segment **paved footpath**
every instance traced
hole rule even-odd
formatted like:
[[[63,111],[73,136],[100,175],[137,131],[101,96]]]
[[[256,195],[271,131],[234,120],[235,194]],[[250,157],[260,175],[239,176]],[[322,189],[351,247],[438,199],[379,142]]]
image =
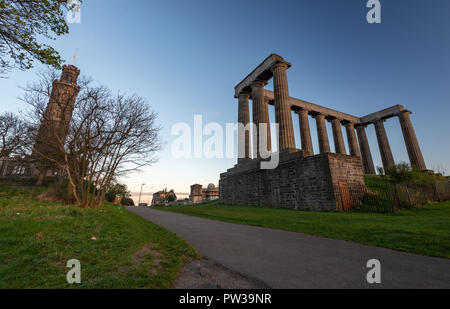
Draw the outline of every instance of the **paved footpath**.
[[[304,234],[222,222],[141,207],[131,207],[127,209],[177,234],[193,246],[203,256],[232,270],[248,277],[260,280],[272,288],[438,288],[450,288],[450,260],[416,255],[344,241],[328,239]],[[365,265],[371,259],[378,259],[381,263],[382,284],[376,286],[368,284],[366,278],[368,270]]]

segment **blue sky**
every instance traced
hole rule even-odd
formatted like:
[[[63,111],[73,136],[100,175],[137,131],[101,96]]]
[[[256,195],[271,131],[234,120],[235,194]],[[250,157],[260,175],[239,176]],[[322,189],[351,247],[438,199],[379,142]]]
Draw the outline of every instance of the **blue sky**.
[[[144,181],[148,192],[170,187],[179,192],[189,192],[189,185],[196,183],[218,183],[220,173],[233,166],[235,160],[175,159],[171,157],[170,145],[175,137],[170,135],[171,126],[178,122],[193,123],[194,113],[203,115],[204,122],[217,122],[223,124],[237,121],[237,104],[233,96],[234,86],[271,53],[278,53],[294,65],[288,72],[290,95],[358,116],[362,116],[396,104],[401,104],[413,111],[412,118],[428,167],[450,172],[450,146],[448,118],[450,114],[450,18],[450,2],[446,0],[421,1],[417,0],[382,0],[382,24],[368,24],[366,20],[366,0],[242,1],[169,1],[151,1],[85,0],[82,9],[81,24],[73,24],[69,35],[57,39],[53,44],[70,64],[74,52],[78,50],[77,65],[83,73],[112,89],[142,95],[159,114],[159,121],[163,128],[163,137],[167,144],[166,150],[160,154],[160,163],[124,180],[136,192]],[[13,71],[7,79],[0,80],[0,112],[25,110],[26,106],[16,98],[22,93],[18,86],[34,80],[37,66],[28,72]],[[385,124],[396,162],[409,161],[398,121],[392,118]],[[381,166],[381,161],[373,127],[368,127],[367,131],[375,164]],[[294,117],[295,140],[299,146],[298,119]],[[275,118],[271,110],[271,122]],[[313,132],[316,126],[311,122]]]

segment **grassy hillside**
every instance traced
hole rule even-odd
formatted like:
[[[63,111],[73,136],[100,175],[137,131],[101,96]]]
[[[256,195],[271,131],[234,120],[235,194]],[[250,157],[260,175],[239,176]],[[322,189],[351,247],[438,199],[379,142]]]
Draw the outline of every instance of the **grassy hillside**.
[[[107,205],[101,210],[82,209],[72,206],[67,206],[56,203],[39,201],[36,197],[43,189],[15,188],[0,186],[0,288],[169,288],[183,262],[187,261],[197,256],[196,251],[176,235],[145,220],[127,211],[123,208]],[[65,277],[70,269],[65,265],[69,259],[78,259],[81,263],[81,284],[69,285]]]
[[[371,245],[420,254],[441,257],[450,258],[450,202],[427,205],[423,207],[400,211],[394,214],[324,212],[312,212],[245,206],[216,205],[163,207],[158,209],[227,222],[243,224],[304,233],[330,238],[346,240]]]

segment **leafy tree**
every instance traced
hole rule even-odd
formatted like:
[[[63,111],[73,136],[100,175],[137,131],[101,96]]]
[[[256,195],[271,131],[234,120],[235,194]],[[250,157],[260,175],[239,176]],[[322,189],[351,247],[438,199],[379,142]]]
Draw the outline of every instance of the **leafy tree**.
[[[135,206],[133,199],[132,199],[128,197],[124,197],[121,202],[121,205],[124,206]]]
[[[69,33],[69,28],[65,19],[65,15],[68,9],[72,9],[76,6],[75,2],[64,0],[0,0],[0,74],[4,74],[12,68],[18,68],[22,70],[30,69],[33,65],[33,61],[37,60],[42,63],[58,68],[62,65],[61,57],[53,47],[42,43],[37,38],[55,39],[55,36],[59,36]]]
[[[127,185],[118,183],[111,186],[105,195],[105,199],[109,202],[114,202],[117,195],[121,195],[125,198],[129,198],[131,195],[130,191],[128,190]]]

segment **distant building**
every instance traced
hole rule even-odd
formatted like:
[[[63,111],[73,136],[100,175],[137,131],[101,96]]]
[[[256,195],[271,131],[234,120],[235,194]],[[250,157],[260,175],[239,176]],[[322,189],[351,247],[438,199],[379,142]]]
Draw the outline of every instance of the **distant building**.
[[[152,206],[163,205],[167,205],[170,203],[177,201],[177,198],[175,192],[174,194],[174,190],[167,191],[167,189],[164,189],[164,190],[157,192],[153,194],[152,205],[151,203]]]
[[[19,160],[14,159],[14,158],[3,157],[1,158],[0,159],[0,177],[14,177],[18,178],[22,177],[26,178],[27,177],[31,177],[35,171],[31,165],[26,163],[27,162],[22,162]]]
[[[195,204],[197,203],[201,203],[203,199],[202,196],[202,185],[196,184],[195,184],[191,186],[191,193],[189,198],[191,202],[191,203]]]
[[[196,204],[205,202],[218,199],[219,197],[219,188],[214,185],[212,183],[207,186],[207,188],[203,188],[203,186],[199,184],[195,184],[191,186],[190,202],[193,204]]]

